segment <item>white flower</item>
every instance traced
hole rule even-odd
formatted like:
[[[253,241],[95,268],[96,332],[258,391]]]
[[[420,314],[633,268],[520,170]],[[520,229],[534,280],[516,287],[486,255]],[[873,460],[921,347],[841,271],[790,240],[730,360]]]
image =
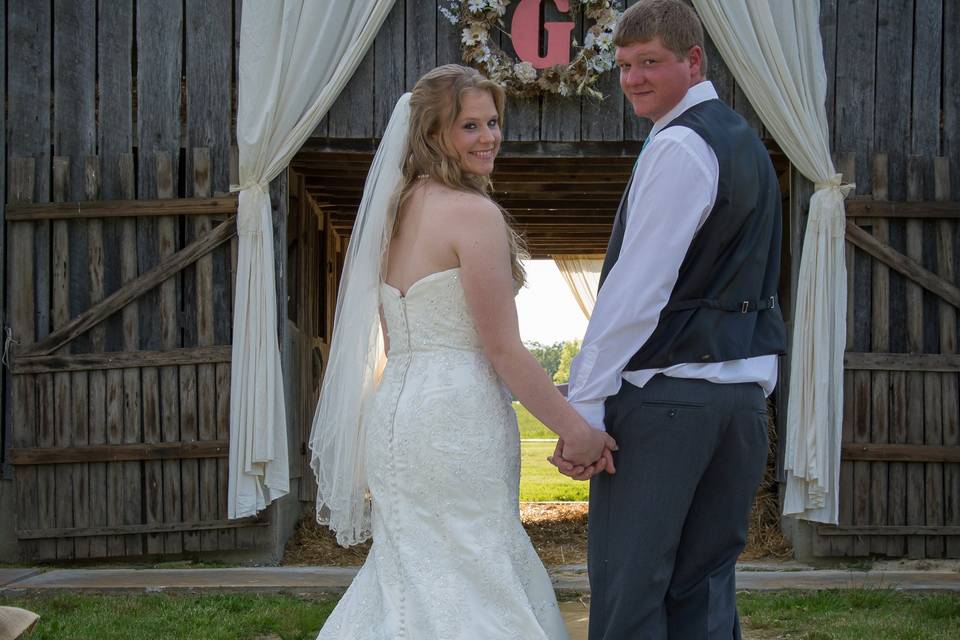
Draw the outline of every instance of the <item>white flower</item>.
[[[481,54],[475,59],[479,62],[487,62],[490,58],[492,53],[490,49],[487,45],[484,45],[481,50]]]
[[[584,39],[584,48],[593,48],[596,41],[596,37],[592,29],[587,34]]]
[[[514,74],[519,81],[525,84],[533,83],[537,77],[537,71],[530,62],[521,62],[515,64],[513,68]]]
[[[610,50],[613,45],[613,35],[607,32],[603,32],[596,40],[597,48],[602,51],[606,51]]]
[[[478,13],[482,12],[488,8],[488,0],[468,0],[468,8],[470,12],[474,13]]]
[[[489,35],[483,25],[475,24],[462,30],[461,42],[467,45],[478,43],[486,43],[488,39]]]
[[[558,88],[558,93],[562,96],[568,96],[570,92],[568,85],[564,82],[560,82]]]
[[[450,8],[442,6],[439,9],[440,12],[451,24],[456,25],[459,21],[458,6],[452,3]]]

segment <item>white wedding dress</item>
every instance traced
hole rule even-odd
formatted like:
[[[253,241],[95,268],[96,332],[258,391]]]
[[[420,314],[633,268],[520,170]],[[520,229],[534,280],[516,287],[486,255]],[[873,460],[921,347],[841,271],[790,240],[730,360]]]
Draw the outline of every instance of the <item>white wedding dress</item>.
[[[509,395],[483,352],[461,288],[459,268],[434,273],[413,284],[405,296],[389,285],[381,284],[381,301],[390,343],[388,361],[367,422],[367,474],[373,502],[371,551],[364,565],[318,635],[319,640],[564,640],[568,638],[548,575],[522,527],[519,515],[519,434]]]

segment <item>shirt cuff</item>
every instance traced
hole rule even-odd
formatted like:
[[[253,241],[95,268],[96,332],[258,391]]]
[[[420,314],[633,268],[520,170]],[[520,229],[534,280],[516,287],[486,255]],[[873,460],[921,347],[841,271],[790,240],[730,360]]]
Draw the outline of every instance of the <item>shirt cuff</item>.
[[[572,401],[571,405],[592,428],[605,432],[604,418],[605,412],[603,399],[594,401]]]

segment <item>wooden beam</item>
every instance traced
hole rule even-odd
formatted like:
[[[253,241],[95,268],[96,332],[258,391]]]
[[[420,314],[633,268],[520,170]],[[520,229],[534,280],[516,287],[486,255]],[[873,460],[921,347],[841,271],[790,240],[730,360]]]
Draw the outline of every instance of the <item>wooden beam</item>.
[[[844,369],[856,370],[954,372],[960,371],[960,355],[954,354],[929,354],[846,352],[844,356]]]
[[[885,200],[857,199],[853,198],[846,201],[845,206],[847,218],[865,217],[870,218],[960,218],[960,202],[952,201],[922,201],[898,202]]]
[[[99,462],[215,458],[227,458],[230,443],[226,440],[214,440],[212,441],[144,443],[101,445],[52,448],[14,448],[11,452],[11,460],[14,465],[57,464]]]
[[[30,357],[20,356],[13,359],[11,370],[14,375],[90,370],[105,370],[149,366],[153,367],[161,366],[231,362],[231,345],[218,345],[216,346],[174,349],[165,351],[132,351],[102,352],[83,354],[39,356]]]
[[[960,527],[956,526],[932,525],[890,526],[833,526],[819,525],[816,529],[817,534],[823,536],[845,536],[849,535],[866,536],[939,535],[960,535]]]
[[[882,242],[852,222],[847,221],[846,228],[846,238],[852,243],[897,271],[956,307],[960,307],[960,289],[932,272],[922,267],[919,263]]]
[[[157,286],[174,274],[196,261],[236,234],[236,216],[233,216],[181,250],[164,258],[153,268],[126,284],[109,296],[74,318],[64,326],[28,348],[18,356],[35,356],[48,355],[85,332],[146,292]]]
[[[37,539],[129,534],[152,533],[165,533],[185,531],[228,529],[247,527],[262,527],[271,525],[269,521],[257,519],[257,516],[235,520],[220,520],[193,522],[159,523],[97,527],[46,529],[24,529],[16,531],[18,539]]]
[[[877,461],[918,462],[960,462],[960,446],[949,446],[914,444],[884,444],[862,443],[843,443],[842,448],[842,459],[847,460]]]
[[[231,195],[213,198],[202,198],[142,200],[93,201],[25,204],[7,206],[7,220],[24,221],[65,219],[112,218],[156,216],[199,215],[228,215],[235,214],[237,209],[237,195]]]

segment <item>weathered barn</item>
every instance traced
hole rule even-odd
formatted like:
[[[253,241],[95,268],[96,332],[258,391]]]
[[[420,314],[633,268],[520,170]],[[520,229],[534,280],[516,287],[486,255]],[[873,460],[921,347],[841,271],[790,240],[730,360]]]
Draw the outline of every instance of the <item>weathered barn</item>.
[[[398,96],[434,65],[459,61],[459,33],[438,11],[444,0],[399,0],[346,89],[283,176],[273,183],[278,309],[287,400],[292,493],[254,520],[226,520],[226,486],[236,198],[228,193],[235,166],[236,71],[241,0],[128,0],[105,2],[9,0],[0,6],[4,78],[0,166],[4,348],[0,561],[189,555],[276,558],[300,511],[311,508],[314,488],[305,446],[329,341],[339,268],[374,147]],[[847,206],[849,297],[840,527],[795,527],[797,552],[822,556],[960,557],[960,357],[957,353],[960,255],[960,9],[954,0],[821,0],[821,25],[829,84],[827,111],[839,169],[858,186]],[[511,212],[536,258],[565,253],[603,253],[617,202],[649,126],[631,115],[611,74],[600,80],[604,101],[547,96],[509,103],[502,156],[495,175],[496,198]],[[784,190],[785,244],[781,298],[790,316],[810,189],[777,148],[713,47],[710,76],[720,92],[766,139]],[[779,409],[788,401],[781,385]]]

